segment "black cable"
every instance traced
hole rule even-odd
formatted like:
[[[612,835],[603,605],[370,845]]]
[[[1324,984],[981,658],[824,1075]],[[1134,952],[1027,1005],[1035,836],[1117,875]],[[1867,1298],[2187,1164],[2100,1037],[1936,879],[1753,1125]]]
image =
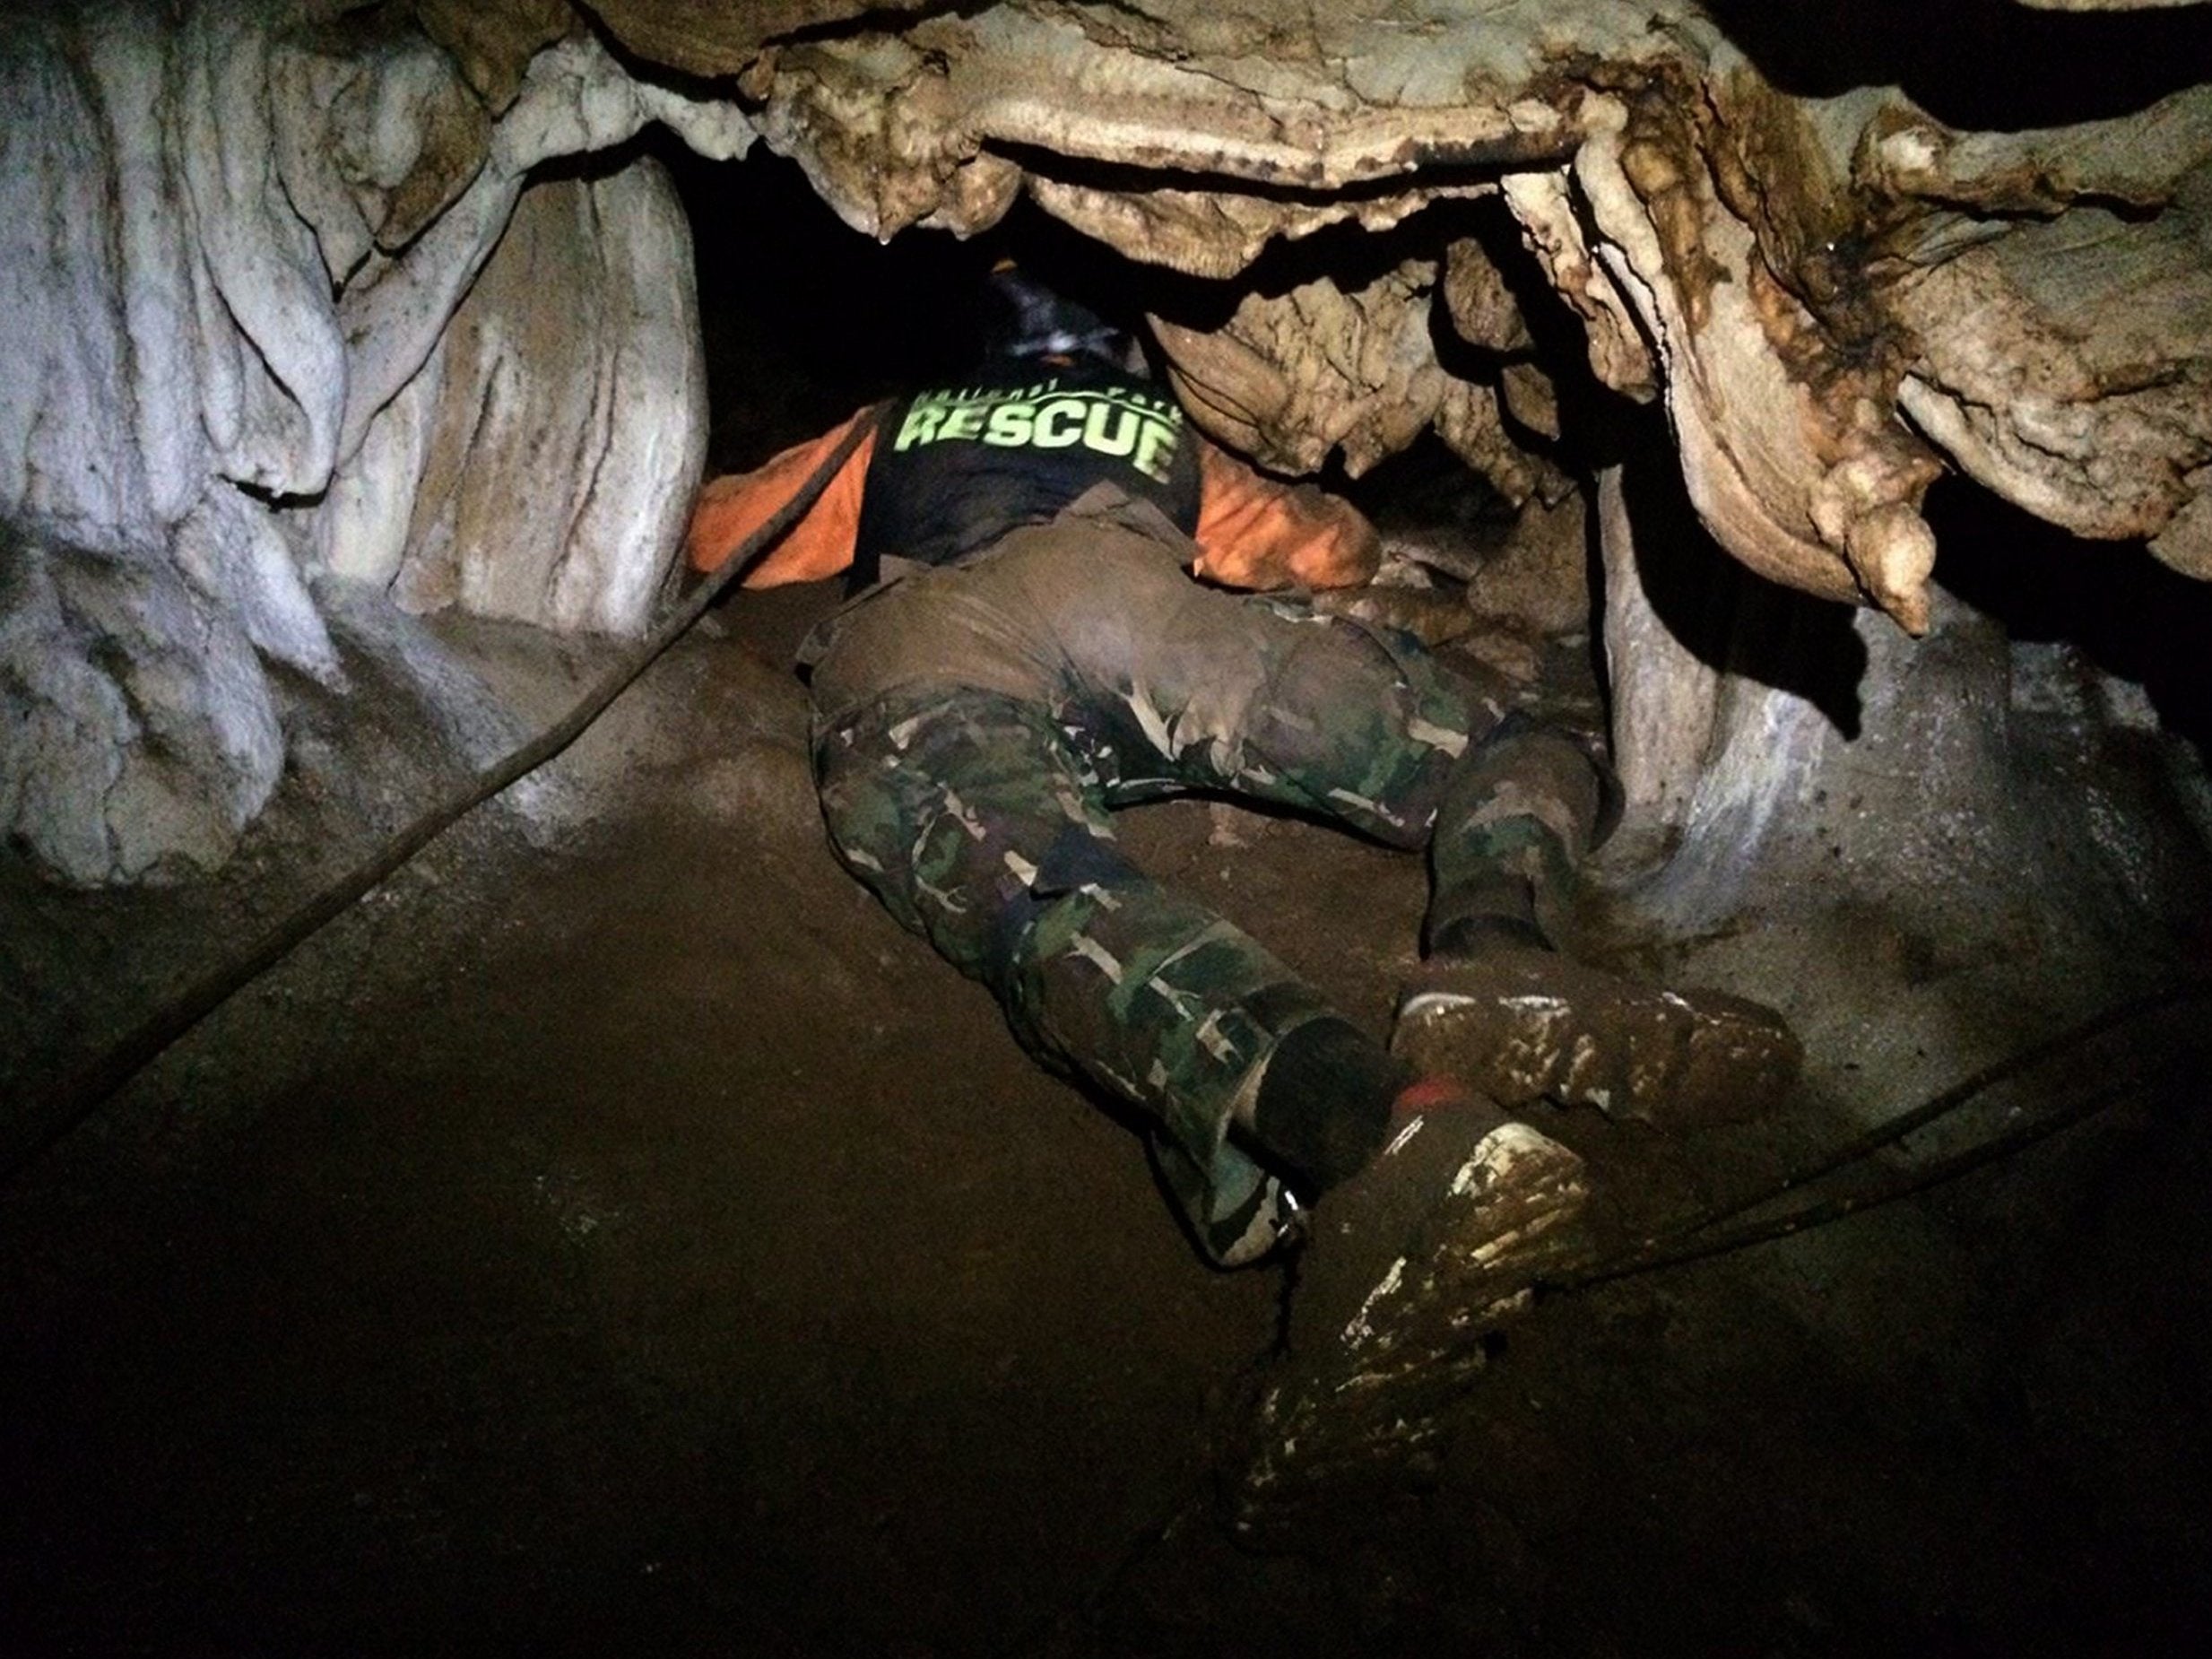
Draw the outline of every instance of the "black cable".
[[[1539,1291],[1558,1293],[1728,1254],[1829,1223],[1941,1184],[2019,1151],[2101,1110],[2132,1085],[2104,1087],[2069,1107],[1930,1165],[1917,1167],[1861,1192],[1802,1205],[1784,1215],[1748,1223],[1706,1238],[1698,1236],[1852,1166],[1952,1113],[1993,1086],[2063,1053],[2082,1047],[2111,1030],[2172,1004],[2212,995],[2212,981],[2189,980],[2130,999],[1990,1064],[1912,1108],[1843,1143],[1765,1188],[1656,1229],[1638,1245],[1576,1272],[1543,1282]]]
[[[567,717],[427,811],[373,853],[323,888],[240,954],[222,963],[155,1010],[130,1032],[11,1119],[0,1150],[1,1188],[91,1116],[148,1064],[207,1016],[390,876],[467,812],[561,753],[648,667],[693,625],[716,598],[809,509],[883,419],[880,405],[856,417],[846,436],[781,508],[738,545],[724,566],[686,595],[646,638],[612,665]]]
[[[1920,1106],[1891,1118],[1784,1176],[1779,1182],[1755,1194],[1661,1228],[1651,1244],[1683,1238],[1753,1210],[1858,1162],[1953,1112],[1993,1086],[2061,1054],[2081,1047],[2110,1030],[2172,1004],[2212,995],[2212,982],[2184,981],[2117,1004],[2044,1040],[2012,1053],[1947,1088]]]
[[[1575,1290],[1734,1252],[1822,1226],[1932,1188],[2009,1156],[2088,1118],[2135,1090],[2130,1081],[2102,1088],[2050,1114],[1928,1164],[1913,1167],[1889,1181],[1870,1184],[1865,1190],[1799,1206],[1786,1214],[1707,1235],[1700,1226],[1538,1284],[1539,1297]],[[1780,1195],[1778,1190],[1728,1213],[1739,1213]]]
[[[1893,1190],[1878,1186],[1865,1195],[1806,1205],[1784,1217],[1731,1230],[1708,1246],[1688,1242],[1715,1226],[1765,1206],[1852,1165],[1949,1114],[1988,1089],[2060,1054],[2083,1047],[2105,1032],[2176,1003],[2212,995],[2212,981],[2184,981],[2117,1004],[2050,1038],[1995,1061],[1918,1106],[1836,1147],[1766,1187],[1653,1229],[1639,1244],[1577,1272],[1545,1283],[1544,1290],[1561,1291],[1731,1252],[1817,1226],[1921,1189],[1914,1172],[1906,1172]],[[1988,1143],[1996,1158],[2043,1137],[2030,1125]],[[2066,1108],[2053,1121],[2053,1131],[2078,1120]],[[1979,1165],[1971,1163],[1924,1183],[1931,1186]],[[2112,1096],[2106,1090],[2093,1097],[2099,1110]]]

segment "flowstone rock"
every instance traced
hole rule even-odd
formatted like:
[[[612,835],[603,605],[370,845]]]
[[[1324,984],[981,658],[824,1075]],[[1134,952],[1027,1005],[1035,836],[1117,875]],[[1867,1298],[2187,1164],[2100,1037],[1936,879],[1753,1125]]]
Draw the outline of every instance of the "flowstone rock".
[[[741,153],[753,129],[735,107],[639,83],[548,0],[469,26],[430,6],[442,37],[467,45],[462,66],[397,8],[366,10],[310,0],[119,1],[93,13],[37,6],[0,40],[0,518],[18,525],[7,610],[9,725],[0,734],[0,825],[66,880],[95,883],[220,861],[273,788],[284,752],[267,664],[339,684],[341,666],[312,593],[320,578],[397,573],[410,549],[455,571],[455,604],[562,627],[635,632],[674,557],[681,499],[695,482],[705,428],[687,236],[664,181],[646,171],[561,186],[529,215],[528,250],[481,282],[533,170],[550,160],[612,148],[658,120],[710,155]],[[485,290],[466,345],[443,343],[472,284]],[[523,266],[561,265],[560,286],[533,296]],[[418,512],[417,482],[442,466],[443,489]]]
[[[1922,497],[1950,469],[2085,538],[2144,540],[2175,570],[2212,573],[2212,15],[2202,6],[2062,21],[2085,83],[2060,97],[1989,74],[1963,99],[1889,23],[1844,33],[1831,7],[1662,0],[1324,0],[1290,10],[1258,0],[1002,0],[991,4],[508,0],[357,6],[333,0],[117,0],[92,17],[39,4],[0,48],[0,508],[56,544],[180,561],[182,525],[213,499],[237,546],[197,552],[200,586],[249,608],[258,652],[327,677],[334,660],[300,595],[334,571],[388,585],[409,604],[454,604],[559,626],[635,630],[666,566],[698,428],[687,263],[663,186],[593,177],[533,195],[505,267],[493,256],[542,162],[611,148],[658,121],[707,155],[733,156],[759,135],[860,231],[986,230],[1024,198],[1125,255],[1214,287],[1191,309],[1161,303],[1163,343],[1201,425],[1277,469],[1365,471],[1431,430],[1514,502],[1560,503],[1574,472],[1610,458],[1590,430],[1588,386],[1664,410],[1696,518],[1731,557],[1775,583],[1928,628],[1936,546]],[[2016,33],[2052,63],[2055,20],[1985,5],[1961,29],[1994,54]],[[237,491],[295,552],[290,582],[221,491]],[[2111,70],[2099,50],[2149,32],[2162,51]],[[565,275],[534,291],[523,275],[525,241]]]
[[[270,689],[247,631],[222,591],[201,586],[158,551],[73,548],[0,525],[0,720],[7,735],[6,767],[0,770],[0,830],[24,837],[60,876],[81,883],[174,876],[188,865],[211,870],[230,855],[239,833],[265,803],[282,769],[285,743]]]
[[[1292,473],[1314,473],[1335,452],[1349,476],[1358,477],[1429,430],[1516,505],[1540,492],[1554,499],[1566,489],[1554,468],[1507,439],[1491,387],[1449,374],[1438,362],[1430,333],[1438,275],[1436,262],[1410,258],[1350,292],[1328,277],[1314,278],[1279,296],[1248,293],[1225,326],[1207,334],[1156,315],[1151,320],[1179,397],[1201,425],[1267,466]]]
[[[661,169],[647,160],[604,179],[549,181],[525,193],[498,251],[455,316],[430,361],[373,425],[356,463],[342,472],[322,523],[334,573],[389,588],[403,608],[419,612],[455,605],[472,613],[571,630],[635,633],[644,627],[666,571],[663,560],[638,554],[668,546],[681,533],[704,456],[706,388],[694,292],[689,281],[691,246],[682,211]]]

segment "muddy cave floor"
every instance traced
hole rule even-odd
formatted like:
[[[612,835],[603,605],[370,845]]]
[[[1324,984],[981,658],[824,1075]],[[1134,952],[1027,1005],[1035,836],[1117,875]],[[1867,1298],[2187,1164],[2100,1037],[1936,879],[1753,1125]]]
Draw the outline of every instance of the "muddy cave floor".
[[[1353,1505],[1288,1554],[1242,1552],[1209,1522],[1202,1471],[1219,1403],[1271,1341],[1280,1277],[1208,1272],[1167,1220],[1132,1134],[1020,1055],[988,1000],[897,928],[828,856],[804,776],[801,692],[779,666],[818,596],[742,598],[677,648],[554,771],[477,815],[208,1022],[1,1195],[0,1653],[215,1655],[491,1651],[1129,1655],[2179,1652],[2212,1592],[2207,1535],[2212,1141],[2202,1114],[2200,1008],[2130,1029],[1992,1110],[2034,1109],[2155,1050],[2167,1063],[2116,1112],[1935,1194],[1743,1255],[1554,1299],[1516,1329],[1470,1392],[1439,1467],[1392,1506]],[[1916,986],[1896,963],[1833,960],[1835,939],[1771,927],[1707,943],[1672,968],[1784,1002],[1813,1055],[1803,1096],[1774,1121],[1674,1142],[1575,1116],[1552,1125],[1591,1156],[1621,1226],[1739,1189],[2109,997],[1999,961]],[[13,1074],[34,1080],[452,777],[404,690],[364,672],[336,766],[336,717],[305,716],[288,801],[229,881],[135,897],[65,898],[1,870]],[[1125,814],[1123,833],[1150,866],[1201,891],[1379,1029],[1413,955],[1419,864],[1303,823],[1189,801]],[[582,660],[505,630],[474,629],[471,658],[525,717],[549,718],[581,682]]]

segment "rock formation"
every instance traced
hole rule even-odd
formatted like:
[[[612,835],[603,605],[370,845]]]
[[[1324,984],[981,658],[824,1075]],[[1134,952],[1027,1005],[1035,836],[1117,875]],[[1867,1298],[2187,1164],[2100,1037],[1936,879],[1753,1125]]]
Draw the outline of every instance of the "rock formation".
[[[739,112],[637,85],[562,12],[553,42],[521,36],[528,67],[447,53],[404,16],[324,4],[116,4],[36,14],[0,45],[0,515],[14,523],[0,578],[0,823],[56,872],[79,883],[134,879],[220,862],[273,788],[284,756],[272,664],[337,684],[343,672],[312,594],[324,578],[388,584],[400,602],[626,633],[640,629],[666,570],[703,444],[703,388],[685,224],[651,166],[525,189],[542,162],[615,146],[656,118],[715,154],[735,154],[751,137]]]
[[[1930,482],[1952,470],[2084,538],[2144,541],[2175,570],[2212,578],[2212,8],[2126,7],[2117,0],[1977,0],[1949,11],[1925,50],[1881,4],[1845,29],[1823,0],[1759,8],[1724,0],[1322,0],[1294,9],[1253,0],[1010,0],[983,7],[912,1],[414,0],[198,0],[42,12],[0,47],[0,513],[22,525],[4,590],[0,821],[73,880],[109,881],[219,854],[276,775],[266,663],[333,680],[341,669],[316,613],[316,581],[372,581],[409,606],[455,605],[562,628],[635,630],[659,586],[699,451],[699,378],[683,226],[667,188],[643,168],[530,187],[540,162],[611,148],[655,119],[718,156],[763,138],[865,234],[986,230],[1022,197],[1124,255],[1196,279],[1219,302],[1156,318],[1180,391],[1213,433],[1272,467],[1359,473],[1430,430],[1513,501],[1550,511],[1594,470],[1567,382],[1665,409],[1690,506],[1725,552],[1771,582],[1928,629],[1935,540],[1921,513]],[[1679,705],[1722,707],[1623,587],[1638,561],[1609,557],[1618,744],[1648,814],[1672,830],[1726,736],[1678,731]],[[117,782],[158,757],[172,793],[202,800],[191,833],[151,831]],[[1397,229],[1392,257],[1281,273],[1283,252]],[[1968,94],[1928,66],[1960,46],[1984,54]],[[2041,67],[2013,105],[2004,66],[2015,47]],[[1620,521],[1619,491],[1596,491],[1597,520]]]

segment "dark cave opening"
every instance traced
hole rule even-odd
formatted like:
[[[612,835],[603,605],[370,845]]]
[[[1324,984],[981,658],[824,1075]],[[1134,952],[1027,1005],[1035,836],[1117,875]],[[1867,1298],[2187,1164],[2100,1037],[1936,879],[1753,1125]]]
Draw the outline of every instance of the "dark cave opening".
[[[844,420],[855,407],[972,366],[990,322],[985,274],[1009,258],[1145,340],[1148,312],[1205,329],[1220,326],[1245,291],[1279,294],[1325,273],[1351,284],[1382,274],[1409,256],[1438,258],[1455,239],[1473,238],[1496,266],[1528,326],[1527,345],[1505,358],[1461,339],[1436,293],[1430,338],[1446,370],[1495,387],[1509,356],[1542,366],[1558,400],[1559,437],[1532,432],[1505,413],[1513,436],[1585,483],[1600,466],[1623,464],[1644,577],[1653,604],[1679,639],[1705,664],[1809,699],[1846,739],[1858,734],[1867,654],[1849,609],[1780,589],[1729,559],[1698,522],[1685,492],[1662,410],[1630,403],[1590,373],[1580,324],[1548,285],[1496,199],[1440,202],[1384,233],[1343,223],[1268,249],[1240,280],[1214,282],[1140,264],[1021,202],[1001,225],[970,240],[915,229],[879,244],[841,222],[792,162],[758,147],[742,162],[713,163],[664,140],[655,149],[673,173],[692,225],[710,390],[709,473],[742,470]],[[2158,565],[2139,548],[2085,543],[2012,507],[1963,477],[1949,476],[1930,492],[1927,511],[1940,548],[1937,584],[2021,642],[2057,644],[2147,694],[2164,728],[2203,751],[2212,731],[2212,668],[2193,643],[2212,625],[2212,589]],[[1453,534],[1476,550],[1497,546],[1517,511],[1431,433],[1354,479],[1332,454],[1318,482],[1344,494],[1386,531]],[[1605,673],[1601,631],[1592,614],[1586,649],[1602,694]],[[1593,602],[1602,604],[1595,524],[1591,525],[1588,573]],[[2148,69],[2106,66],[2112,84],[2133,89]]]
[[[757,149],[744,160],[725,164],[707,161],[672,143],[662,152],[682,195],[692,229],[710,399],[708,473],[742,470],[848,417],[854,408],[924,379],[959,372],[981,347],[981,280],[995,256],[982,245],[913,233],[880,245],[842,223],[813,191],[796,165]]]
[[[1927,516],[1939,538],[1938,581],[1979,611],[1998,620],[2015,641],[2071,644],[2099,670],[2142,688],[2165,729],[2193,744],[2199,757],[2212,755],[2212,658],[2201,643],[2212,635],[2212,586],[2159,563],[2142,543],[2086,542],[1955,475],[1942,480],[1930,492]]]
[[[712,404],[708,472],[750,467],[781,447],[822,431],[863,403],[971,368],[982,349],[992,305],[983,280],[996,263],[1009,260],[1145,342],[1144,317],[1153,312],[1202,330],[1219,326],[1246,291],[1278,294],[1324,273],[1355,282],[1379,275],[1410,256],[1438,256],[1448,241],[1476,228],[1456,203],[1425,211],[1392,232],[1371,233],[1347,223],[1271,248],[1236,282],[1209,280],[1142,264],[1086,237],[1024,201],[993,229],[968,240],[914,228],[880,244],[846,226],[813,191],[796,165],[759,148],[741,162],[712,163],[669,143],[655,150],[674,176],[692,225]],[[1366,480],[1348,479],[1333,456],[1323,482],[1377,508],[1400,491],[1435,499],[1460,488],[1486,498],[1488,487],[1429,438]],[[1594,382],[1585,373],[1566,377],[1568,398],[1595,403]],[[1495,376],[1496,363],[1476,366],[1463,345],[1454,364]],[[1482,503],[1454,499],[1438,508],[1466,515]],[[1494,214],[1479,226],[1488,239],[1501,234]]]
[[[1861,87],[1895,84],[1939,120],[1962,128],[2015,131],[2107,118],[2146,108],[2161,97],[2199,83],[2212,55],[2212,17],[2200,6],[2063,10],[2036,8],[2013,0],[1952,0],[1934,7],[1906,0],[1706,0],[1706,8],[1776,86],[1810,97],[1831,97]]]

